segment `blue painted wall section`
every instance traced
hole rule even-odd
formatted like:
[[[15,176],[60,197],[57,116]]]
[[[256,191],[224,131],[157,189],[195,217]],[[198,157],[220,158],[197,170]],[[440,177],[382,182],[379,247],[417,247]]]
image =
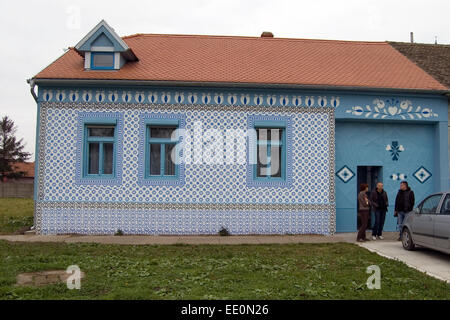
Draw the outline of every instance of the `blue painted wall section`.
[[[447,103],[445,97],[437,95],[410,95],[394,96],[383,93],[376,95],[368,94],[364,95],[342,96],[340,107],[336,109],[336,170],[339,177],[340,169],[346,166],[353,174],[348,174],[346,182],[339,178],[336,183],[336,216],[337,232],[352,232],[356,230],[357,217],[356,206],[356,197],[358,190],[356,173],[358,166],[382,166],[382,174],[380,178],[389,197],[390,203],[385,225],[385,230],[390,231],[396,230],[396,220],[393,216],[395,199],[401,179],[408,181],[416,196],[416,205],[428,194],[448,189],[448,168]]]
[[[91,47],[91,48],[95,46],[109,47],[113,47],[114,45],[112,41],[104,34],[103,33],[100,35],[92,42]]]
[[[385,225],[385,230],[394,231],[397,222],[393,216],[395,198],[401,180],[399,176],[405,177],[415,193],[417,201],[424,198],[428,194],[434,191],[433,177],[422,183],[412,176],[417,169],[424,167],[433,172],[434,168],[433,150],[435,125],[431,124],[426,125],[397,123],[362,123],[337,121],[336,126],[336,169],[346,166],[356,175],[346,183],[340,180],[336,182],[337,231],[346,232],[355,231],[357,219],[356,210],[356,196],[358,191],[357,178],[357,166],[382,166],[382,176],[379,181],[383,182],[390,204]],[[399,141],[404,148],[397,160],[393,161],[391,153],[387,150],[387,146],[391,146],[393,139]]]

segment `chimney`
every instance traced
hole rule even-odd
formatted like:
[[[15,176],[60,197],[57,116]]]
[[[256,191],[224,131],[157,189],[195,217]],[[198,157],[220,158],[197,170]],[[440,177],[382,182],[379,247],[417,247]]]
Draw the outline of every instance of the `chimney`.
[[[273,38],[274,36],[272,32],[264,31],[263,33],[262,31],[261,38]]]
[[[413,32],[410,32],[410,42],[413,43],[414,43],[414,37]]]

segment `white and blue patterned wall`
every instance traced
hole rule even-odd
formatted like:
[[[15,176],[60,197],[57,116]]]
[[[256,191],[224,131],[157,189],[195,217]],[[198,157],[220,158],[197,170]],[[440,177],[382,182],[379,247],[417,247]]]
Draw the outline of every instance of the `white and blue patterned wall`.
[[[298,234],[302,233],[331,234],[335,232],[334,160],[334,108],[339,105],[339,98],[335,97],[253,93],[172,91],[88,90],[45,89],[40,91],[39,156],[35,222],[39,233],[48,234],[62,233],[111,234],[119,229],[130,234],[216,234],[222,226],[234,234]],[[185,164],[181,173],[182,182],[168,185],[147,182],[142,178],[143,132],[142,118],[155,117],[181,117],[186,130],[192,130],[194,123],[200,121],[204,130],[210,128],[222,130],[233,129],[247,130],[252,116],[288,120],[288,177],[284,186],[256,185],[249,182],[247,164]],[[107,182],[84,181],[80,175],[81,147],[80,120],[86,114],[96,116],[116,116],[121,139],[117,144],[123,148],[118,153],[118,171],[115,179]]]

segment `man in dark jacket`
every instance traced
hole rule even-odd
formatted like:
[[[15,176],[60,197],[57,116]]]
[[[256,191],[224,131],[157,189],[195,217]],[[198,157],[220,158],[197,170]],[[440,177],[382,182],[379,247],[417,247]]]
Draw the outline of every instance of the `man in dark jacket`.
[[[415,201],[414,192],[411,190],[406,181],[402,181],[400,184],[400,189],[397,194],[395,203],[395,207],[394,216],[397,216],[397,223],[399,230],[399,236],[398,240],[401,241],[401,237],[402,233],[401,227],[404,219],[407,213],[413,210]]]
[[[382,232],[384,226],[386,213],[388,206],[388,198],[386,193],[383,188],[383,183],[378,182],[376,188],[371,192],[370,199],[371,205],[375,212],[375,221],[372,232],[372,240],[377,240],[375,239],[383,240]]]

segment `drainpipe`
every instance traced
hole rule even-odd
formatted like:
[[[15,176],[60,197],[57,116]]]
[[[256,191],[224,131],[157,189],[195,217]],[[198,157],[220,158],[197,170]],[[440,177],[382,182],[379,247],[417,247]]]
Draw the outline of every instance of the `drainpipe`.
[[[35,81],[32,77],[31,79],[27,79],[27,83],[30,84],[30,90],[31,94],[36,102],[37,104],[38,102],[38,98],[36,94],[34,89],[36,85],[35,82]],[[33,226],[29,230],[33,232],[35,229],[35,223],[33,223]]]
[[[36,83],[35,85],[35,80],[33,79],[27,79],[27,83],[31,84],[30,85],[30,91],[35,101],[38,102],[38,98],[34,90]]]

